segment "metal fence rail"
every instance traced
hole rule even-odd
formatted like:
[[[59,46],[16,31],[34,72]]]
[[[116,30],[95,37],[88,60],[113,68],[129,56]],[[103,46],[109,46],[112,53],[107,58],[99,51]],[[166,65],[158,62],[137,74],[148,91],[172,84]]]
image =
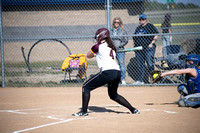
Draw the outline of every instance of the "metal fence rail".
[[[156,43],[155,61],[154,68],[159,69],[156,65],[164,67],[170,67],[168,63],[155,62],[163,56],[162,50],[163,46],[162,36],[167,35],[172,35],[172,45],[179,45],[183,47],[184,53],[189,54],[193,53],[200,54],[199,46],[200,44],[200,6],[193,4],[165,3],[160,3],[157,1],[129,0],[125,1],[121,0],[116,1],[114,0],[82,1],[82,3],[78,0],[74,3],[67,3],[63,1],[46,1],[35,3],[24,3],[21,1],[18,3],[11,1],[1,0],[1,19],[0,24],[1,28],[1,85],[2,87],[53,86],[78,86],[82,85],[83,81],[87,79],[92,75],[98,72],[98,68],[95,59],[88,59],[87,61],[86,79],[82,80],[78,77],[79,71],[73,70],[70,74],[73,80],[71,81],[62,82],[68,74],[61,70],[62,65],[65,59],[72,54],[86,54],[94,43],[94,34],[98,28],[106,27],[111,30],[114,17],[119,17],[122,19],[127,35],[118,35],[118,37],[128,37],[128,43],[124,48],[129,48],[133,47],[133,37],[142,36],[149,36],[158,35],[159,37]],[[125,56],[126,76],[126,84],[123,86],[134,86],[133,82],[137,81],[138,75],[135,56],[135,52],[127,52]],[[147,15],[148,21],[153,24],[159,32],[158,34],[139,35],[134,34],[136,29],[139,25],[139,15],[143,13]],[[165,33],[167,34],[160,33],[161,25],[167,13],[171,15],[172,34]],[[169,77],[158,84],[154,85],[176,85],[185,82],[184,78],[179,76],[172,77]],[[144,78],[145,83],[141,86],[147,86],[152,85],[148,74]],[[168,71],[163,68],[163,71]],[[172,66],[170,69],[174,69]]]

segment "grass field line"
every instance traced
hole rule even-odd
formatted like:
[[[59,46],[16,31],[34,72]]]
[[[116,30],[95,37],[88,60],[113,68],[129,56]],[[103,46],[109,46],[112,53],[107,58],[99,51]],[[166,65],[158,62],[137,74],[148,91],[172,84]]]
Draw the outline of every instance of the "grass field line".
[[[194,23],[173,23],[170,25],[175,26],[185,26],[196,25],[200,25],[200,23],[198,22]],[[161,26],[161,24],[152,24],[155,26]]]

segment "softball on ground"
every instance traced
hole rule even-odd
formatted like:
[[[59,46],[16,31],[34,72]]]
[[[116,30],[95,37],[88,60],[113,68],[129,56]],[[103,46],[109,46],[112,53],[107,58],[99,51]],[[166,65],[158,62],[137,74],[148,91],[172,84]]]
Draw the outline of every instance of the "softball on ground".
[[[153,75],[154,80],[159,74],[157,73],[156,73]]]

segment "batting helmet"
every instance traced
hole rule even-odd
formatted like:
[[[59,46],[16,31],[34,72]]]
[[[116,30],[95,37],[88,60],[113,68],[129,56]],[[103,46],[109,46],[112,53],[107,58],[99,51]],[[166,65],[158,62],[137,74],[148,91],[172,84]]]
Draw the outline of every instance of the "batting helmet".
[[[189,55],[186,57],[186,61],[191,61],[195,62],[192,64],[186,65],[186,68],[189,68],[194,67],[200,65],[200,56],[195,54],[191,55]]]
[[[102,40],[103,40],[108,37],[110,37],[110,34],[108,29],[104,28],[101,28],[97,30],[95,34],[95,38],[99,44]]]

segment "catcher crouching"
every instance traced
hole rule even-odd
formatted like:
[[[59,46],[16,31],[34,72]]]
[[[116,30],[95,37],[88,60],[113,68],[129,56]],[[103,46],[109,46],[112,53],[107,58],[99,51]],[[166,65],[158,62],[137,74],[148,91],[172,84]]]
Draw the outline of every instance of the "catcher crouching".
[[[156,83],[162,79],[162,77],[169,75],[176,75],[185,74],[186,76],[186,84],[180,84],[177,88],[177,89],[180,94],[180,98],[178,101],[179,106],[182,107],[194,107],[192,108],[200,107],[200,56],[195,54],[193,55],[188,55],[186,58],[186,65],[184,69],[178,69],[166,72],[162,72],[158,70],[152,71],[151,73],[152,83]]]

